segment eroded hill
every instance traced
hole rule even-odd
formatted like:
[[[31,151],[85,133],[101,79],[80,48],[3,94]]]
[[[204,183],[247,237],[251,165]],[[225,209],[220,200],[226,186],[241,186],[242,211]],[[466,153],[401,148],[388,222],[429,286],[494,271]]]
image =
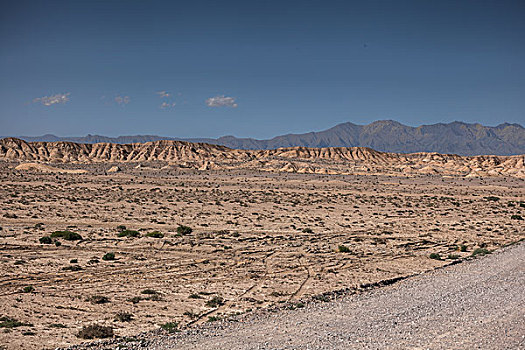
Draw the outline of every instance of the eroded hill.
[[[105,162],[116,163],[167,162],[167,166],[191,168],[202,170],[241,169],[255,169],[265,171],[328,174],[378,173],[406,175],[417,174],[427,174],[463,176],[508,176],[525,177],[524,155],[510,156],[463,156],[433,153],[420,153],[404,154],[380,152],[369,148],[355,147],[339,147],[317,148],[293,147],[268,150],[238,150],[216,145],[178,141],[158,141],[145,143],[125,144],[100,143],[94,144],[84,144],[69,142],[28,142],[14,138],[0,139],[0,160],[23,162],[68,163],[94,163]],[[33,169],[37,167],[24,167]]]

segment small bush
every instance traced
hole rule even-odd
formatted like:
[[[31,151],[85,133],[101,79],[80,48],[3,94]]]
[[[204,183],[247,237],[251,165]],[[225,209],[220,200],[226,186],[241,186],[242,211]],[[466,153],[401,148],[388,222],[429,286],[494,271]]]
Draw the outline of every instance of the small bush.
[[[72,265],[64,267],[61,269],[64,271],[70,271],[74,272],[83,270],[83,268],[81,266],[77,265]]]
[[[66,240],[72,241],[77,240],[82,240],[82,236],[77,233],[69,231],[65,230],[67,231],[56,231],[51,234],[51,237],[54,238],[62,238]]]
[[[199,299],[203,298],[198,294],[194,293],[190,295],[189,298],[192,299]]]
[[[160,232],[156,231],[152,231],[154,232],[150,232],[145,235],[146,237],[159,238],[163,238],[164,236],[164,234]]]
[[[114,335],[113,329],[111,327],[99,325],[97,324],[92,324],[94,325],[85,326],[81,329],[77,335],[77,337],[84,339],[88,339],[107,338],[113,337]]]
[[[177,229],[177,233],[181,234],[182,235],[187,235],[192,233],[193,231],[194,230],[190,227],[182,225],[180,225]]]
[[[218,296],[214,296],[214,297],[206,302],[206,306],[209,307],[214,308],[224,305],[224,300],[223,298]]]
[[[301,231],[304,233],[313,233],[313,230],[310,228],[305,228]]]
[[[454,254],[449,254],[448,257],[448,259],[452,259],[456,260],[454,259],[459,259],[460,257],[460,255]]]
[[[78,259],[74,258],[76,259],[72,259],[71,258],[70,263],[78,263]]]
[[[30,293],[34,291],[36,289],[32,286],[27,286],[23,288],[23,292],[26,293]]]
[[[129,322],[133,320],[133,315],[130,313],[124,312],[120,312],[115,315],[115,320],[122,322]]]
[[[122,232],[126,230],[126,226],[124,225],[118,225],[117,227],[117,231]]]
[[[345,253],[346,253],[350,252],[350,248],[347,248],[349,247],[343,245],[339,245],[338,248],[338,252]]]
[[[47,236],[44,236],[40,238],[39,241],[42,244],[52,244],[52,240],[51,237]]]
[[[524,220],[522,216],[520,215],[512,215],[511,218],[513,220]]]
[[[141,234],[137,231],[133,230],[126,230],[126,229],[120,232],[119,231],[118,237],[139,237],[140,235]]]
[[[154,290],[150,289],[146,289],[141,291],[142,294],[150,295],[154,295],[158,294],[158,292]]]
[[[475,256],[479,255],[481,256],[492,253],[487,249],[485,248],[477,248],[472,252],[471,256]]]
[[[137,296],[133,297],[127,300],[134,304],[136,304],[140,302],[140,301],[144,299],[140,298],[142,297]]]
[[[115,260],[115,253],[111,252],[109,252],[105,254],[102,258],[102,260],[108,261],[112,261]]]
[[[207,322],[215,322],[221,320],[221,318],[216,316],[209,316]]]
[[[459,251],[462,252],[466,252],[467,250],[467,246],[465,245],[459,245],[458,248]]]
[[[99,295],[95,295],[88,298],[87,301],[91,302],[93,304],[102,304],[109,303],[109,301],[110,301],[108,297]]]
[[[499,201],[500,199],[499,197],[493,196],[489,196],[487,197],[483,197],[488,201]]]
[[[178,322],[168,322],[161,325],[160,326],[161,328],[169,333],[173,333],[178,331]]]
[[[439,253],[431,253],[429,256],[430,259],[438,260],[442,260],[442,259]]]

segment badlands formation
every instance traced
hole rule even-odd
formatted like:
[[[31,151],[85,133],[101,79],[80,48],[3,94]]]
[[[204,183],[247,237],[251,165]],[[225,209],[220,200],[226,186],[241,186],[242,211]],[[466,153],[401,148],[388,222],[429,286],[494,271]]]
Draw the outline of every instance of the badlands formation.
[[[488,253],[523,239],[525,210],[524,156],[482,156],[466,157],[428,153],[402,154],[378,152],[368,148],[283,148],[272,150],[236,150],[214,145],[167,141],[125,145],[30,142],[9,138],[0,141],[0,349],[51,349],[87,342],[89,326],[100,325],[106,334],[130,339],[144,331],[168,333],[234,317],[241,321],[266,310],[302,308],[306,303],[322,303],[343,294],[360,293],[375,286]]]
[[[112,144],[108,143],[88,144],[81,144],[69,142],[28,142],[13,138],[0,139],[0,160],[27,162],[79,163],[102,162],[118,163],[167,162],[173,166],[193,168],[201,170],[240,169],[254,169],[263,171],[326,174],[393,174],[434,174],[472,177],[479,176],[512,176],[521,178],[525,177],[525,155],[507,156],[462,156],[446,154],[428,153],[401,154],[380,152],[369,148],[354,147],[348,148],[335,147],[321,148],[289,147],[270,150],[236,150],[221,146],[199,143],[191,143],[180,141],[160,141],[131,144]]]

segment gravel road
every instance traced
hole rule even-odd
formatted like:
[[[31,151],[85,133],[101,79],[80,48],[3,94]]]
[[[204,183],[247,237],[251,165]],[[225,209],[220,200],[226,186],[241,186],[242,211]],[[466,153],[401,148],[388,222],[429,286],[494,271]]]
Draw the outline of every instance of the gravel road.
[[[171,337],[159,336],[144,340],[136,347],[161,350],[170,349],[488,349],[525,349],[525,242],[488,255],[407,279],[389,286],[356,295],[349,296],[330,302],[308,304],[305,308],[278,312],[252,318],[251,322],[234,322],[206,327]]]

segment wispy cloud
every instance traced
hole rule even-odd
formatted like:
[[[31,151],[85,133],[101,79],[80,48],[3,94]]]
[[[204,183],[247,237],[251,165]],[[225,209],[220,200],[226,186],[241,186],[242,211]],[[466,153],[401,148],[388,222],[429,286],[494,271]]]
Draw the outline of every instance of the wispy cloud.
[[[68,93],[52,95],[53,96],[45,96],[33,99],[32,102],[35,103],[40,103],[46,106],[50,106],[56,104],[64,104],[69,101],[69,97],[70,93],[68,91]]]
[[[161,109],[168,109],[173,107],[177,104],[175,102],[171,103],[163,102],[160,106]]]
[[[238,105],[233,97],[229,97],[222,95],[221,96],[217,96],[209,98],[205,101],[207,106],[212,107],[229,107],[236,108]]]
[[[167,98],[171,96],[171,94],[166,91],[159,91],[155,93],[157,94],[162,98]]]
[[[114,101],[121,106],[123,106],[127,105],[130,101],[130,97],[128,96],[120,96],[120,95],[115,97]]]

